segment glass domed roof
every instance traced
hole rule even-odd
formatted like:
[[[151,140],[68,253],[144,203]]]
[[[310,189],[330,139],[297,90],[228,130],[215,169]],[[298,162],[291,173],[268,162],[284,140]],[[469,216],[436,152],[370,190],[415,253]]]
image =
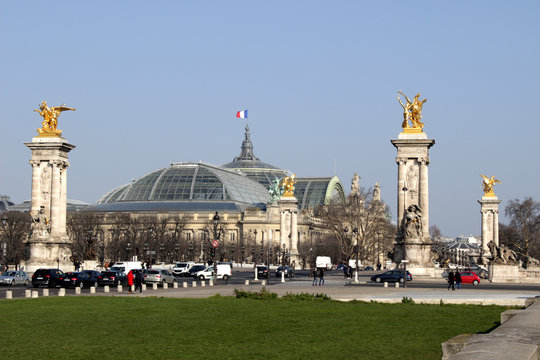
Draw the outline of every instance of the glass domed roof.
[[[154,171],[130,183],[117,188],[104,195],[97,203],[104,204],[118,202],[147,201],[178,201],[182,200],[203,201],[229,201],[246,204],[267,203],[269,196],[268,191],[260,184],[235,171],[216,167],[202,163],[173,163],[169,168],[165,168]]]

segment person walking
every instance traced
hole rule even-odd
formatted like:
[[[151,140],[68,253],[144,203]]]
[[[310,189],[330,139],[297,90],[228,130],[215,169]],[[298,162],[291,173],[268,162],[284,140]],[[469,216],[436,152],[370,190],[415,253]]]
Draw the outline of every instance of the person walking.
[[[460,291],[461,289],[462,278],[460,273],[459,269],[457,269],[454,278],[455,278],[455,282],[457,290]]]
[[[351,278],[352,280],[353,274],[353,268],[354,267],[350,266],[348,268],[348,278]]]
[[[313,279],[312,286],[317,286],[317,268],[315,267],[313,267],[312,273]]]
[[[133,270],[130,270],[128,273],[127,277],[128,281],[128,290],[129,294],[132,294],[133,288],[134,279]]]
[[[453,270],[450,270],[449,274],[448,275],[448,289],[449,291],[451,287],[453,291],[455,290],[454,283],[455,279]]]
[[[322,268],[319,268],[319,274],[318,272],[319,280],[319,286],[325,285],[324,284],[324,268],[320,267]]]
[[[142,293],[142,281],[143,275],[142,270],[138,270],[135,275],[135,285],[136,283],[135,289],[135,293],[139,288],[139,293]]]
[[[347,265],[344,265],[343,270],[345,280],[346,279],[348,278],[348,269]]]

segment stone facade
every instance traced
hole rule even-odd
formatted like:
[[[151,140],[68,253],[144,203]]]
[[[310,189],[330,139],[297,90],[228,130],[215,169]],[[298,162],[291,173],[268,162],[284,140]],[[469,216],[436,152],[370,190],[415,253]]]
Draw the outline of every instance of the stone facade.
[[[495,196],[493,197],[488,197],[484,196],[481,200],[477,200],[481,205],[481,253],[484,258],[492,256],[489,249],[488,244],[492,240],[496,245],[499,246],[499,234],[498,223],[499,225],[498,217],[500,200]]]

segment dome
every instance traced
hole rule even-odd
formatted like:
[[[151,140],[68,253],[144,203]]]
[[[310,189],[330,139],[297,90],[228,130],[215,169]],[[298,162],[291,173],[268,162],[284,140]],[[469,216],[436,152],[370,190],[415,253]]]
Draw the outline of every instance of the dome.
[[[255,204],[266,203],[269,197],[267,190],[260,184],[235,171],[212,166],[207,164],[186,162],[182,163],[174,163],[169,167],[154,171],[130,183],[114,189],[98,200],[97,205],[124,202],[166,202],[191,201],[196,203],[205,202],[232,202],[242,206]]]

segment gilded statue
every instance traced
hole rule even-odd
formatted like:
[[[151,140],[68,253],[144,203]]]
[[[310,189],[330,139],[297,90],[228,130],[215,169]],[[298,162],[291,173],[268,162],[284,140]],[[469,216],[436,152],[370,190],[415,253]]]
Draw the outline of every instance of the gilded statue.
[[[416,129],[421,132],[425,125],[420,121],[422,117],[422,111],[423,105],[428,99],[419,100],[420,93],[415,95],[412,101],[404,94],[399,90],[397,99],[404,110],[402,128],[405,129]],[[406,99],[407,103],[404,105],[399,96],[400,93]]]
[[[283,189],[283,197],[294,197],[294,186],[297,181],[296,179],[296,175],[294,173],[291,177],[288,176],[282,179],[281,186]]]
[[[483,185],[484,196],[489,197],[495,197],[494,191],[493,190],[493,186],[497,183],[502,183],[493,176],[490,177],[492,178],[489,178],[483,175],[479,175],[483,178],[482,186]]]
[[[54,107],[49,108],[46,101],[42,101],[42,102],[38,109],[32,110],[39,113],[43,117],[42,128],[36,130],[42,136],[61,136],[62,132],[61,130],[57,129],[58,117],[61,112],[69,110],[75,111],[76,109],[68,107],[64,104],[60,106]]]

